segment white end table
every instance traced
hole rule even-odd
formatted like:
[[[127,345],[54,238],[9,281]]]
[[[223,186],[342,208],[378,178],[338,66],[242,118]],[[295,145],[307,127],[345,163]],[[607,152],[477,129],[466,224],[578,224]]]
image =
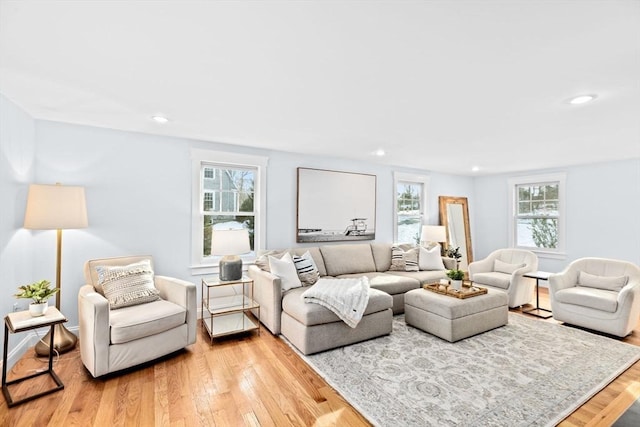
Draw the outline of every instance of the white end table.
[[[55,307],[49,307],[43,316],[32,317],[28,311],[12,312],[5,317],[3,366],[2,371],[2,391],[9,407],[15,406],[63,389],[64,385],[57,375],[53,370],[54,340],[54,326],[67,321],[66,317],[59,312]],[[16,333],[39,328],[50,326],[50,335],[48,369],[7,382],[7,366],[8,338],[9,332]],[[50,375],[53,380],[56,384],[54,388],[14,401],[9,391],[8,386],[46,374]]]

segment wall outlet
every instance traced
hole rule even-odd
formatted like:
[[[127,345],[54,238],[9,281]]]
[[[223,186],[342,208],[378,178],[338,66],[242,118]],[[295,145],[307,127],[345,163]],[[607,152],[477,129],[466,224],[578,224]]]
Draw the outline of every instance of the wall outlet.
[[[16,312],[20,310],[20,307],[18,302],[15,302],[13,305],[13,312]]]

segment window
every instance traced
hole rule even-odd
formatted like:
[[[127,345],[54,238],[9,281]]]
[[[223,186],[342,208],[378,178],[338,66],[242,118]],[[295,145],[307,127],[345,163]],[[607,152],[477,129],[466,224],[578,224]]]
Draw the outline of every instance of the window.
[[[426,193],[428,178],[424,176],[399,173],[394,173],[395,202],[394,217],[395,224],[394,229],[394,241],[398,243],[419,243],[422,225],[424,224],[424,220]]]
[[[242,255],[243,259],[248,260],[252,259],[264,240],[264,195],[267,159],[263,157],[199,150],[192,150],[193,171],[192,234],[193,243],[192,254],[192,268],[197,269],[203,268],[202,275],[214,272],[219,259],[211,255],[211,241],[212,231],[216,229],[229,229],[246,228],[249,232],[251,253]]]
[[[512,246],[533,250],[540,253],[560,254],[564,247],[564,205],[563,198],[565,178],[564,174],[546,175],[510,179],[511,208],[512,210],[510,232]]]

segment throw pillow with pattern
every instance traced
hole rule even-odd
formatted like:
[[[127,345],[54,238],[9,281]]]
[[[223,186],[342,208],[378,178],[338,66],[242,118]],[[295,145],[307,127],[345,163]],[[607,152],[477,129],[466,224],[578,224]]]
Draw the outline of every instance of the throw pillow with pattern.
[[[104,294],[108,301],[111,309],[116,309],[155,301],[160,299],[159,292],[154,286],[153,273],[149,259],[123,266],[97,266],[96,269],[98,276],[98,284],[103,287]]]
[[[397,245],[393,245],[391,249],[392,250],[391,265],[388,271],[419,271],[418,260],[418,248],[414,248],[406,251]]]
[[[301,256],[293,256],[293,261],[297,271],[298,276],[303,286],[307,286],[312,285],[317,282],[320,277],[320,275],[316,265],[309,251],[307,251]]]

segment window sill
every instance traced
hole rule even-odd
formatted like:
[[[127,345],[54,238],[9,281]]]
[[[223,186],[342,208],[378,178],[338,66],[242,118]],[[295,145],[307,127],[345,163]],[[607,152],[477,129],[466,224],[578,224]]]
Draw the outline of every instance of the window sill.
[[[213,275],[217,275],[219,272],[219,266],[217,262],[215,263],[206,263],[189,266],[192,276]],[[247,271],[249,266],[254,264],[254,259],[250,260],[243,260],[243,272]]]
[[[527,247],[519,247],[519,249],[529,250],[530,251],[536,254],[539,258],[563,260],[567,258],[567,254],[564,252],[555,252],[536,249],[531,248]]]

